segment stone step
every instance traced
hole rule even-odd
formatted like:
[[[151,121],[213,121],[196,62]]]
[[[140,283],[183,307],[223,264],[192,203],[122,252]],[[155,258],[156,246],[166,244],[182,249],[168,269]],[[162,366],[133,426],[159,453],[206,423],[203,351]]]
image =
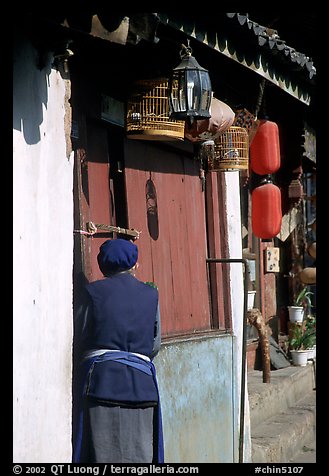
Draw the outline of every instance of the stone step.
[[[316,392],[313,390],[292,406],[287,408],[285,411],[278,413],[255,426],[251,426],[252,461],[255,463],[288,463],[292,461],[297,461],[304,449],[310,446],[311,441],[315,446],[315,430]],[[312,457],[315,458],[315,452]]]
[[[301,451],[292,458],[292,459],[288,462],[292,464],[303,463],[316,463],[316,442],[314,436],[313,436],[310,441],[306,442],[303,446]]]
[[[281,369],[271,371],[270,379],[270,383],[263,383],[262,376],[262,371],[254,370],[249,370],[247,376],[251,427],[251,431],[266,420],[279,413],[283,412],[292,406],[307,394],[311,393],[315,387],[315,366],[311,363],[304,367],[291,366]]]

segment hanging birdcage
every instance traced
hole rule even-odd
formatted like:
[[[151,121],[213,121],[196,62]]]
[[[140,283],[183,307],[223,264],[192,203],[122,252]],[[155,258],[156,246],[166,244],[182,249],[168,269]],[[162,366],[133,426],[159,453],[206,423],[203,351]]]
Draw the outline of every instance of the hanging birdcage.
[[[235,126],[231,126],[215,140],[214,155],[208,160],[208,169],[214,171],[248,170],[249,166],[249,145],[248,134],[245,128]]]
[[[154,140],[160,140],[164,141],[171,140],[184,140],[184,133],[185,121],[170,119],[169,116],[168,79],[160,78],[161,79],[143,80],[138,81],[134,86],[134,90],[127,103],[126,132],[129,139]]]

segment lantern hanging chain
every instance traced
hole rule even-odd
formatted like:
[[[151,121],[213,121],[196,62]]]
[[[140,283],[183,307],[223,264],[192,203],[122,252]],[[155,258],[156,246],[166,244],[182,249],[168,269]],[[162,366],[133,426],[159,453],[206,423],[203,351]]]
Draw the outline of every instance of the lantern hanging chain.
[[[262,104],[264,93],[264,91],[266,83],[266,80],[267,79],[263,78],[259,86],[259,92],[256,103],[255,112],[255,120],[257,120],[259,111]]]
[[[181,48],[180,55],[181,59],[182,59],[187,56],[191,56],[192,54],[192,48],[190,46],[190,39],[187,39],[187,41],[188,45],[181,44],[182,50]]]

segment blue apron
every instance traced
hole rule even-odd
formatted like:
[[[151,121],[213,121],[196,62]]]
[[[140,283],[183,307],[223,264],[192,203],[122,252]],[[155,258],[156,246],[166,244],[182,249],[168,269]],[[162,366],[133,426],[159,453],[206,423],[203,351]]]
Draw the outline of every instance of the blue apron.
[[[79,398],[78,419],[78,426],[73,447],[73,463],[80,463],[83,432],[83,402],[87,387],[88,381],[92,371],[95,362],[113,361],[133,367],[153,377],[158,396],[157,413],[157,441],[158,445],[157,450],[158,463],[164,463],[164,447],[163,440],[162,419],[160,401],[160,397],[157,383],[156,372],[153,362],[145,360],[131,353],[124,351],[109,351],[86,360],[81,363],[80,376],[79,394],[82,398]]]

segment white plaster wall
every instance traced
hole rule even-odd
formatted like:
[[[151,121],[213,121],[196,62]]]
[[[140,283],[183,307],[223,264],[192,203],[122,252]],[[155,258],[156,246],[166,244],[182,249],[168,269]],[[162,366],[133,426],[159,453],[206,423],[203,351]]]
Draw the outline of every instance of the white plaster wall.
[[[59,73],[50,67],[51,57],[42,72],[36,67],[37,55],[30,43],[20,37],[15,46],[14,60],[13,143],[13,350],[13,462],[71,462],[71,403],[72,307],[73,226],[73,156],[67,158],[64,129],[64,106],[65,84]]]
[[[230,265],[230,295],[232,314],[232,324],[234,337],[234,351],[233,353],[235,374],[233,378],[235,386],[234,392],[236,428],[239,428],[240,420],[241,377],[242,365],[242,348],[243,326],[244,298],[243,264],[235,263]],[[226,215],[228,231],[228,248],[229,258],[242,258],[241,219],[239,171],[225,172],[224,180],[225,184],[224,189],[224,193],[226,204]],[[245,396],[244,449],[244,462],[251,462],[250,418],[249,413],[249,407],[247,387],[247,372],[246,374]],[[235,461],[238,462],[239,456],[238,452],[239,444],[238,439],[235,443],[236,447],[235,452]],[[237,431],[236,435],[239,436]]]

